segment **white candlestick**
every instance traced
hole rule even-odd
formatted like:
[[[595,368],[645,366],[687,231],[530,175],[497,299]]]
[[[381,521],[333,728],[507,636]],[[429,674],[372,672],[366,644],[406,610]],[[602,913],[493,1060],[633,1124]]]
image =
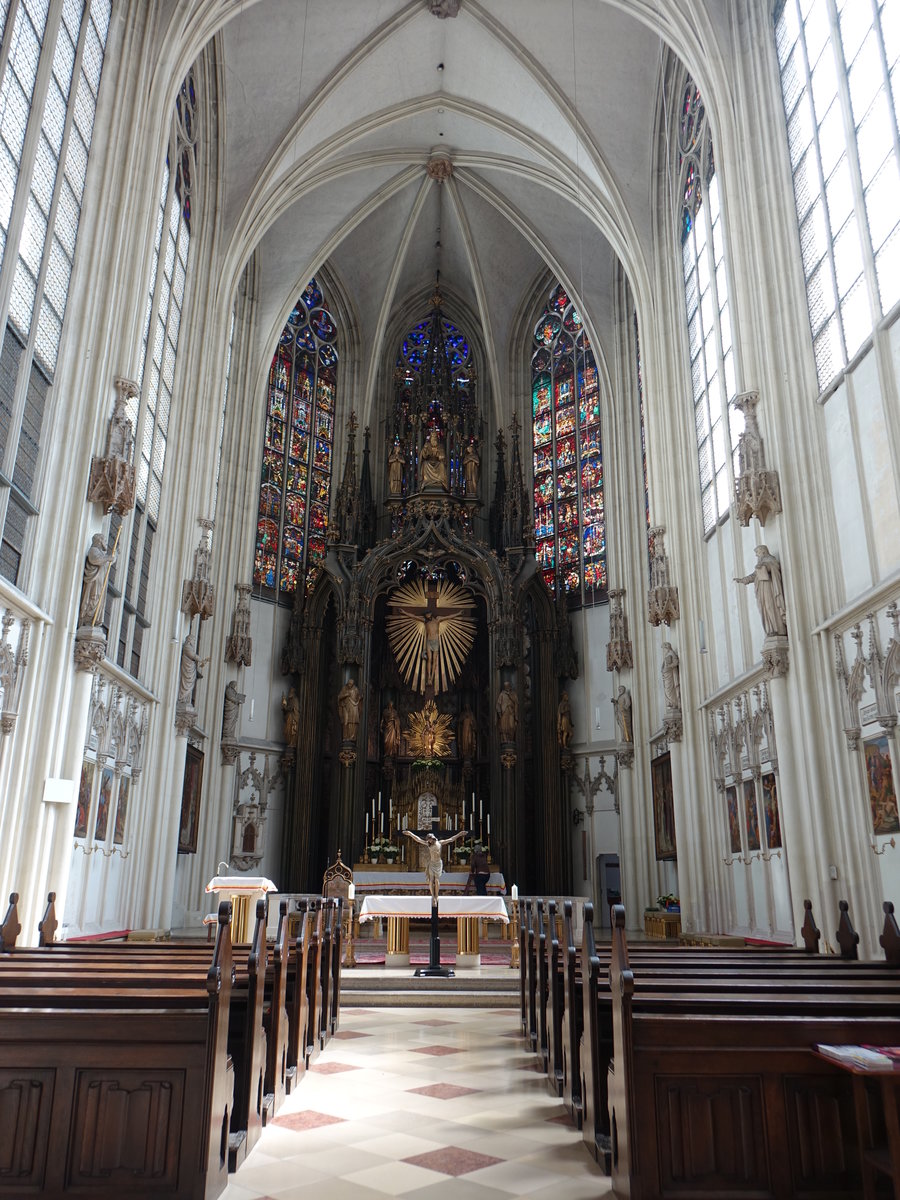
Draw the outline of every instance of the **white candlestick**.
[[[514,901],[518,899],[518,888],[516,884],[513,884],[511,890],[511,897]]]
[[[370,826],[369,823],[370,818],[368,812],[366,812],[366,837],[368,840]]]
[[[491,830],[490,819],[490,815],[488,812],[487,821],[487,833],[489,837],[490,835]]]
[[[352,902],[355,898],[355,885],[352,881],[348,886],[348,900]]]
[[[383,836],[384,830],[384,815],[382,811],[380,814],[380,831]]]
[[[483,821],[483,800],[479,800],[479,821]]]
[[[392,819],[392,798],[389,797],[389,819]]]
[[[470,821],[469,825],[470,831],[474,831],[474,810],[470,815]]]

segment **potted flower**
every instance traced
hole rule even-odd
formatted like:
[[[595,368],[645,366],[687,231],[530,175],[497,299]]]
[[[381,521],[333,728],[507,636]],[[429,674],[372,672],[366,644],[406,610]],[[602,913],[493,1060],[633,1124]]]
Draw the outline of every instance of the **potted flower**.
[[[668,912],[675,913],[680,913],[680,907],[679,898],[673,894],[671,893],[658,897],[657,902],[658,907]]]
[[[383,836],[379,836],[374,838],[368,848],[369,854],[372,862],[379,863],[383,858],[387,861],[395,861],[399,854],[399,849],[391,843],[389,839]]]
[[[454,856],[457,862],[464,866],[468,864],[473,852],[473,844],[462,840],[454,849]]]

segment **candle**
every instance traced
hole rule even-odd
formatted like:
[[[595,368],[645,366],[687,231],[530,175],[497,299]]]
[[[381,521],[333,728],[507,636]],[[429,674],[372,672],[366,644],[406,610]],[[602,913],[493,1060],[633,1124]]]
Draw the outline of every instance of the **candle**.
[[[380,812],[382,808],[382,795],[380,790],[379,789],[378,796],[378,808]]]
[[[384,814],[382,811],[380,814],[380,831],[383,836],[384,830]]]
[[[511,890],[511,897],[514,901],[518,900],[518,888],[516,884],[513,884]]]
[[[392,819],[392,798],[389,797],[389,819]]]
[[[470,821],[469,825],[470,831],[474,831],[474,810],[470,815]]]
[[[483,821],[483,800],[479,800],[479,821]]]
[[[369,824],[369,820],[370,820],[368,811],[366,813],[366,837],[368,840],[370,827]]]
[[[348,886],[348,900],[352,902],[355,898],[355,884],[351,881]]]
[[[372,821],[374,825],[375,817],[375,800],[373,796],[372,801]]]
[[[488,812],[487,821],[487,833],[489,837],[490,835],[491,830],[490,819],[490,815]]]

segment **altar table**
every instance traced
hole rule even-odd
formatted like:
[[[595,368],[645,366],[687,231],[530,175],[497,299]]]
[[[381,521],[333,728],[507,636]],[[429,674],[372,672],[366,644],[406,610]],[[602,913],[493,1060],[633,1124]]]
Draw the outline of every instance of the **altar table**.
[[[386,966],[409,966],[409,919],[431,919],[431,899],[429,895],[366,895],[362,902],[359,915],[359,923],[378,918],[387,918],[387,935]],[[457,918],[457,954],[456,963],[458,967],[480,967],[479,920],[495,920],[507,925],[509,920],[505,903],[501,897],[439,895],[438,917]]]

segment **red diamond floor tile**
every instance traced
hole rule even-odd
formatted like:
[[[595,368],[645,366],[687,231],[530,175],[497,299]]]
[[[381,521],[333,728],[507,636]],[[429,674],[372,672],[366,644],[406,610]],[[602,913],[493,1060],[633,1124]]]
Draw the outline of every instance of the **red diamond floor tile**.
[[[455,1146],[448,1146],[437,1150],[410,1157],[402,1160],[407,1163],[451,1176],[459,1176],[497,1164],[506,1160]]]
[[[359,1031],[344,1030],[342,1031],[338,1031],[333,1034],[333,1039],[348,1040],[373,1036],[371,1034]]]
[[[453,1099],[466,1095],[477,1093],[482,1090],[444,1083],[436,1083],[431,1085],[406,1090],[413,1093],[444,1100]]]
[[[576,1128],[574,1123],[567,1113],[564,1113],[553,1117],[547,1118],[548,1123],[556,1123],[571,1128]]]
[[[327,1075],[356,1070],[361,1069],[354,1065],[336,1062],[325,1062],[327,1063],[315,1064],[309,1069],[316,1073]]]
[[[449,1055],[461,1053],[461,1049],[442,1045],[432,1045],[434,1046],[420,1047],[415,1048],[413,1052],[423,1054],[438,1056]]]
[[[304,1131],[343,1122],[344,1118],[334,1116],[312,1110],[304,1110],[300,1112],[275,1117],[271,1123],[295,1131]]]

